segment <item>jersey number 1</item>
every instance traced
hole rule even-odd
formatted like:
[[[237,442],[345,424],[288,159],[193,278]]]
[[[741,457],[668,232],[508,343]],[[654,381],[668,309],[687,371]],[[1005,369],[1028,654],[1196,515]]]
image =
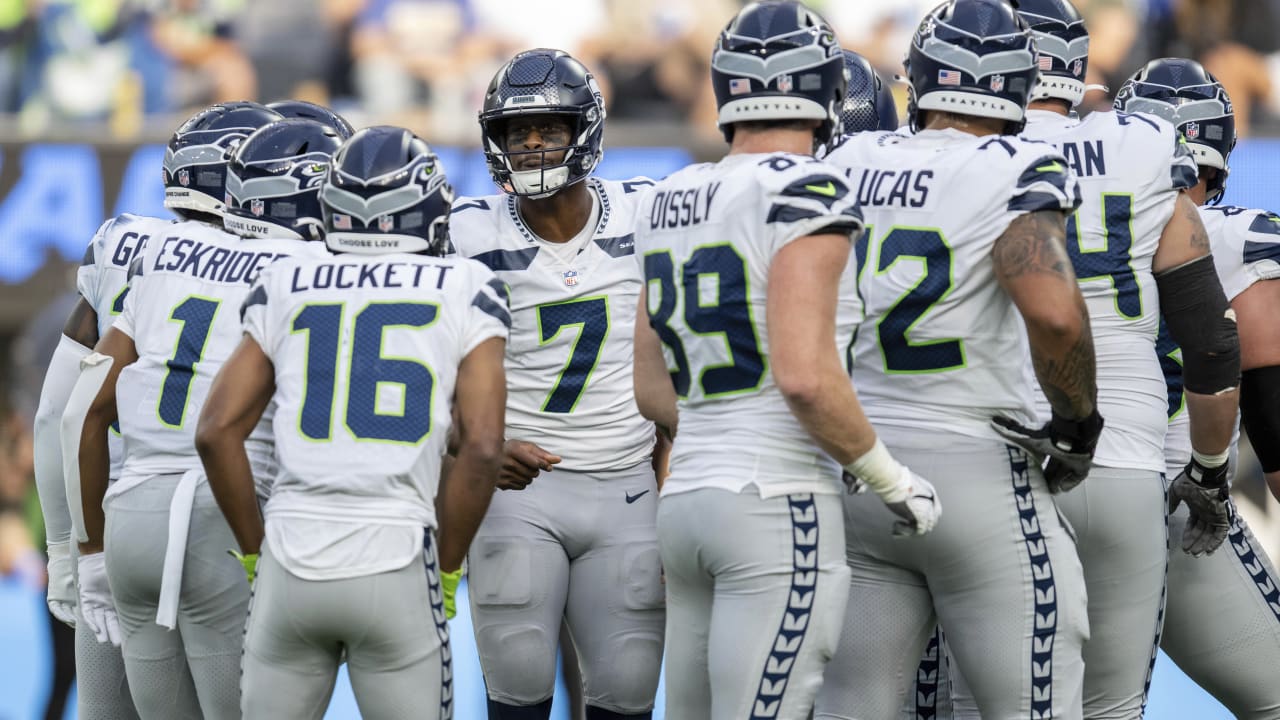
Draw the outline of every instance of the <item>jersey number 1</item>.
[[[195,375],[195,367],[202,357],[221,301],[195,296],[190,296],[173,308],[169,321],[182,322],[182,329],[176,342],[174,354],[166,363],[167,368],[157,406],[157,414],[164,425],[177,429],[183,426],[191,385]]]

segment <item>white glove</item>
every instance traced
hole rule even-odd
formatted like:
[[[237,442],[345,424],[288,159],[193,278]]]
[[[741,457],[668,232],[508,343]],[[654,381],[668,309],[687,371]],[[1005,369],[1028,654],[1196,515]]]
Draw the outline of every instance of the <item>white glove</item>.
[[[119,647],[121,641],[117,616],[107,577],[105,563],[105,553],[100,552],[79,556],[78,563],[79,597],[81,614],[86,624],[99,642],[108,642]]]
[[[60,621],[73,628],[75,627],[75,613],[77,597],[71,565],[69,542],[47,544],[48,561],[47,572],[48,577],[47,594],[47,603],[51,614]]]
[[[882,497],[886,506],[902,519],[895,523],[893,532],[894,536],[925,535],[935,527],[942,513],[941,503],[935,488],[926,480],[904,467],[905,474],[910,476],[909,486],[900,493],[895,493]]]

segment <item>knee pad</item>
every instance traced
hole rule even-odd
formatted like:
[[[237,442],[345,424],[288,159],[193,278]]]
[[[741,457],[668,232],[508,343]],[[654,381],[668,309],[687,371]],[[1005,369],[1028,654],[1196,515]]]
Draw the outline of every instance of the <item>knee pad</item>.
[[[482,625],[476,622],[476,638],[489,696],[500,702],[523,706],[536,704],[550,697],[554,693],[557,660],[558,634],[532,624]]]
[[[656,544],[648,545],[625,545],[621,566],[622,578],[624,584],[623,605],[627,610],[651,610],[665,607],[665,590],[662,579],[662,568],[659,550]]]

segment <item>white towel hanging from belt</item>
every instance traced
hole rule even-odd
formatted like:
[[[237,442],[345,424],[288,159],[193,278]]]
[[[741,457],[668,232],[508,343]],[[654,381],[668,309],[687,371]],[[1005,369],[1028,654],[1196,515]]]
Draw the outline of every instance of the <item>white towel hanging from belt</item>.
[[[157,624],[171,630],[176,627],[176,618],[180,600],[181,584],[194,498],[198,485],[206,480],[203,469],[193,469],[184,473],[176,487],[169,507],[168,531],[156,620]]]

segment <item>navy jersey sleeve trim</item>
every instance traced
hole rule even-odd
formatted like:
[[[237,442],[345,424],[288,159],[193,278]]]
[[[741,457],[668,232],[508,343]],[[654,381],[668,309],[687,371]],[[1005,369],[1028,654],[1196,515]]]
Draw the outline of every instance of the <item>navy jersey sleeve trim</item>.
[[[479,254],[471,258],[485,265],[494,272],[503,271],[520,271],[528,269],[538,254],[540,248],[534,247],[517,250],[494,250]]]

